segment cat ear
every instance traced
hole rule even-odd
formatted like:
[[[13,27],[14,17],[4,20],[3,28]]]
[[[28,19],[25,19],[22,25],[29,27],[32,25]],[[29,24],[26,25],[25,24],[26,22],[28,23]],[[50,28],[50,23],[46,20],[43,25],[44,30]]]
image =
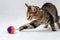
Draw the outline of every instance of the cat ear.
[[[32,11],[35,12],[36,12],[36,8],[35,7],[31,7]]]
[[[26,2],[25,5],[28,9],[30,6],[30,4],[29,6]]]

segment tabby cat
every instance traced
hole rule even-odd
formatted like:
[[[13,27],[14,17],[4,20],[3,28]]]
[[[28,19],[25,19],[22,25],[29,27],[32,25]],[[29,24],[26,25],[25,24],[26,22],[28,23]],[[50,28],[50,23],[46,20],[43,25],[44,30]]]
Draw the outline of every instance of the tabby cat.
[[[51,3],[45,3],[41,8],[37,6],[35,6],[29,5],[25,3],[26,6],[28,10],[27,11],[27,20],[30,20],[31,22],[19,27],[19,29],[20,31],[24,29],[30,29],[35,28],[42,24],[43,24],[47,25],[43,28],[47,28],[49,24],[51,27],[52,31],[56,31],[55,26],[54,28],[54,23],[56,23],[60,29],[60,27],[59,18],[56,7],[54,7],[56,6]]]

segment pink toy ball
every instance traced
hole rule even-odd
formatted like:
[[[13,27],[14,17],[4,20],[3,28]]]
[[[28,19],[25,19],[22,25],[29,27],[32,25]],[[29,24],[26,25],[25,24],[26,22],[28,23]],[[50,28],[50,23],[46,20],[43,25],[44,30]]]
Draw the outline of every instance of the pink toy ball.
[[[14,26],[9,26],[7,29],[8,33],[13,34],[14,34],[15,30]]]

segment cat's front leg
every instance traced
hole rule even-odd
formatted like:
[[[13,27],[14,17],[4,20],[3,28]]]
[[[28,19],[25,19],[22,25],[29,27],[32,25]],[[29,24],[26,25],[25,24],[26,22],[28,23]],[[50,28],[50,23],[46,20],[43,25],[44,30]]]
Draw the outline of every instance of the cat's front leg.
[[[30,29],[38,27],[40,24],[41,23],[37,20],[35,20],[31,22],[19,27],[19,31],[23,30],[24,29]]]
[[[28,23],[24,25],[19,27],[19,31],[22,31],[24,29],[32,29],[32,25],[31,25]]]

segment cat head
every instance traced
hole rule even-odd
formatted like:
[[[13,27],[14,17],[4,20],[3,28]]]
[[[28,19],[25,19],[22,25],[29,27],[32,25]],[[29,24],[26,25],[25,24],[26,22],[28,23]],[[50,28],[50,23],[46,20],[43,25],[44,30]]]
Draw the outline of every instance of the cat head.
[[[40,11],[40,8],[37,6],[35,6],[29,5],[25,3],[25,4],[27,8],[27,20],[31,20],[36,19],[34,20],[38,19]]]

